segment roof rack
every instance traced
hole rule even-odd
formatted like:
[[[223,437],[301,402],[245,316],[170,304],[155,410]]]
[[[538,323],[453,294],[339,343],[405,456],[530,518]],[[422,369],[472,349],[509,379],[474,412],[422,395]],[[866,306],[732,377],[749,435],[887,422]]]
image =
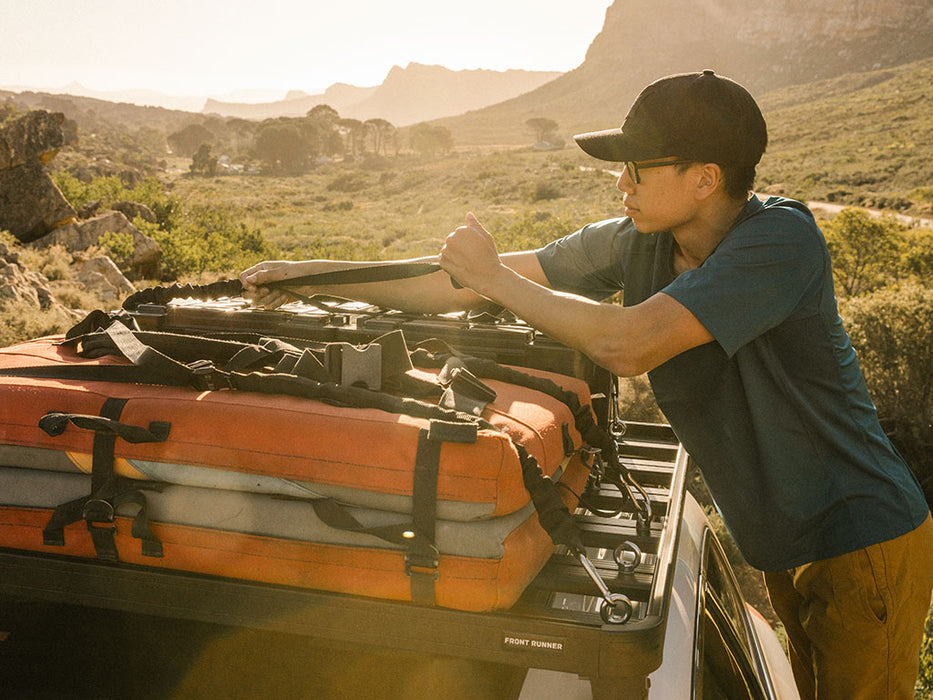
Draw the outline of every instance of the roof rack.
[[[624,624],[605,623],[598,610],[602,598],[596,586],[574,557],[559,548],[512,609],[487,613],[466,612],[137,566],[0,549],[0,594],[313,636],[319,639],[569,672],[592,679],[644,678],[660,665],[685,492],[687,456],[668,425],[618,421],[608,414],[602,417],[614,434],[622,461],[650,498],[653,517],[648,528],[639,525],[631,499],[592,478],[576,515],[587,553],[609,590],[632,601],[632,614]],[[469,330],[464,336],[476,345],[476,321],[465,317],[414,318],[396,314],[370,314],[348,309],[301,311],[286,315],[198,302],[196,311],[182,303],[168,307],[140,307],[135,317],[148,330],[196,332],[215,336],[253,334],[314,340],[339,331],[343,341],[349,332],[371,337],[401,326],[410,339],[416,324],[430,325],[431,337]],[[505,342],[509,354],[495,357],[502,363],[526,364],[541,348],[551,350],[551,369],[577,375],[590,372],[591,388],[604,389],[599,373],[583,367],[580,356],[509,318],[492,321],[509,340],[496,336],[497,351]]]

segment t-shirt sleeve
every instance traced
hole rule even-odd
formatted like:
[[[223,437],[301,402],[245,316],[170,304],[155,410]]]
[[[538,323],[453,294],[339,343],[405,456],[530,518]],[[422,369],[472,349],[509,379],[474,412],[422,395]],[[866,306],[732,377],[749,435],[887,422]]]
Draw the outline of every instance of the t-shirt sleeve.
[[[608,220],[589,225],[536,251],[537,257],[551,287],[556,290],[570,292],[596,300],[606,299],[622,289],[624,282],[623,268],[625,237],[636,230],[628,218]]]
[[[805,309],[800,306],[813,286],[822,284],[824,267],[828,255],[822,236],[811,217],[797,210],[779,209],[761,213],[740,224],[728,234],[711,256],[698,268],[682,273],[661,291],[677,300],[693,313],[710,332],[728,355],[732,356],[739,348],[791,317],[816,313],[817,309]]]

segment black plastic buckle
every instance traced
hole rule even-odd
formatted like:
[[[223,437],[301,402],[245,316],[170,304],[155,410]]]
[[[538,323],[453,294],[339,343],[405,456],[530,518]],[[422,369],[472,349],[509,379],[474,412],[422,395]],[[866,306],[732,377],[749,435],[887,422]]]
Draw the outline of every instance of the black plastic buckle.
[[[186,367],[191,371],[192,379],[191,383],[194,388],[204,391],[214,391],[230,388],[230,383],[226,375],[217,369],[211,360],[201,359],[187,364]]]
[[[461,393],[488,404],[494,402],[497,397],[497,393],[492,389],[481,381],[471,372],[465,368],[461,367],[454,367],[450,373],[449,385],[456,393]]]
[[[438,569],[439,563],[439,551],[435,545],[431,544],[423,545],[422,543],[417,550],[409,549],[405,555],[405,572],[406,576],[411,577],[413,573],[416,574],[433,576],[433,580],[437,581],[439,577]]]
[[[355,346],[349,343],[340,342],[328,344],[325,348],[324,365],[335,381],[342,386],[355,386],[362,387],[375,391],[380,391],[382,386],[382,347],[376,343],[364,346]]]

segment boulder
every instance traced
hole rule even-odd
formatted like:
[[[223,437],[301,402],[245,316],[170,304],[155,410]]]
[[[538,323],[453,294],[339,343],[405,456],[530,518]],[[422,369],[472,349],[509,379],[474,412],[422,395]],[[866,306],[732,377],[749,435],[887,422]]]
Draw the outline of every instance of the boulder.
[[[7,301],[26,301],[29,305],[45,310],[52,309],[63,310],[65,309],[56,301],[50,288],[49,280],[43,275],[23,267],[18,261],[18,256],[13,255],[0,255],[0,302]]]
[[[22,242],[30,242],[65,224],[74,220],[76,213],[55,184],[48,175],[38,159],[7,169],[0,169],[0,230],[7,230]]]
[[[75,268],[78,282],[86,289],[94,294],[104,301],[109,302],[122,299],[136,291],[134,287],[120,271],[114,262],[108,256],[97,256],[77,263]]]
[[[129,222],[124,214],[116,211],[107,211],[91,219],[63,226],[40,238],[32,241],[31,245],[37,247],[48,247],[58,243],[71,253],[85,250],[92,246],[99,245],[99,238],[105,233],[129,233],[132,237],[134,250],[128,262],[131,272],[140,277],[152,278],[157,277],[162,253],[160,246],[151,238],[143,234]]]
[[[10,263],[0,260],[0,302],[9,301],[24,301],[37,308],[41,307],[40,298],[37,289],[33,284],[36,280],[27,277],[27,272],[18,263]],[[51,294],[46,285],[44,286],[50,298]]]
[[[150,223],[156,223],[157,219],[155,213],[146,205],[140,203],[123,200],[111,204],[111,209],[118,211],[124,214],[128,220],[132,222],[135,218],[139,217]]]
[[[102,200],[95,200],[82,205],[77,211],[77,217],[82,220],[91,218],[97,215],[102,206]]]
[[[0,170],[6,170],[37,160],[46,163],[50,161],[61,147],[65,145],[66,141],[64,129],[65,118],[63,114],[37,110],[28,113],[0,129]]]

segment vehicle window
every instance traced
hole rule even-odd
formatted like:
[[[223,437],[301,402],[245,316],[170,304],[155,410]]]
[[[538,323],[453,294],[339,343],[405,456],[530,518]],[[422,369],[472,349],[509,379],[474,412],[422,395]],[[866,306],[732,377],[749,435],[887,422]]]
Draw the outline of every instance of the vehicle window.
[[[706,540],[702,578],[701,607],[698,615],[696,679],[693,697],[703,700],[763,700],[765,696],[755,672],[751,657],[747,630],[744,619],[744,606],[717,543],[710,535]]]

